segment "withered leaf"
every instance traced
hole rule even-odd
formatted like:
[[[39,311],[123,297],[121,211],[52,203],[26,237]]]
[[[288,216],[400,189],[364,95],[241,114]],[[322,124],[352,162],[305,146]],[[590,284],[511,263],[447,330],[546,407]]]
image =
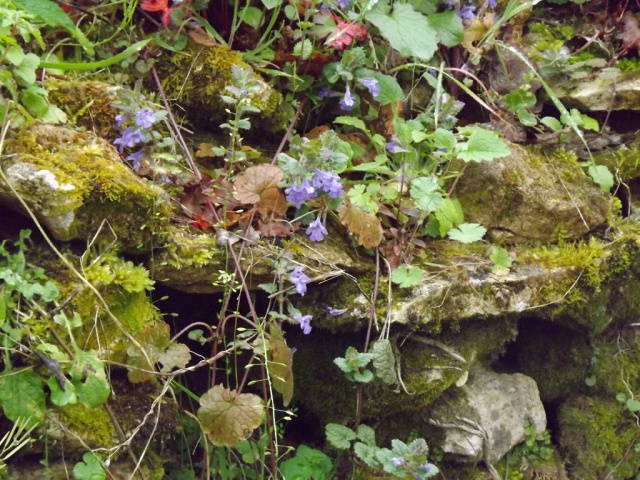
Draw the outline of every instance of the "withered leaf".
[[[198,29],[193,29],[188,31],[188,36],[196,43],[206,46],[213,46],[220,45],[215,39],[204,30],[200,28],[196,28]]]
[[[180,369],[185,367],[191,358],[190,350],[185,344],[172,342],[167,348],[167,349],[158,356],[157,361],[163,365],[160,373],[167,373],[176,368]]]
[[[250,167],[235,177],[234,188],[234,198],[240,202],[246,204],[254,204],[258,202],[265,191],[276,187],[278,182],[283,179],[283,173],[279,166],[267,164],[263,164]]]
[[[374,215],[369,213],[354,205],[344,203],[338,207],[338,216],[343,225],[345,225],[350,233],[356,235],[358,244],[366,248],[375,248],[380,244],[383,238],[383,230],[379,219]]]
[[[279,189],[275,187],[267,189],[262,193],[258,202],[256,202],[255,206],[264,219],[268,219],[272,213],[276,216],[281,216],[285,214],[287,210],[287,203],[285,197]]]
[[[282,221],[273,220],[266,222],[259,220],[257,224],[256,230],[264,237],[289,237],[293,236],[294,232],[294,227],[290,223]]]
[[[293,352],[287,345],[282,331],[279,325],[272,324],[268,336],[270,348],[269,353],[268,368],[272,383],[273,388],[283,396],[283,403],[284,407],[288,406],[292,398],[294,389],[294,380],[292,368],[293,364]]]
[[[261,426],[264,410],[261,398],[254,394],[239,394],[234,390],[230,390],[220,385],[216,385],[200,397],[200,407],[197,412],[197,416],[201,423],[203,430],[211,442],[217,446],[235,447],[241,441],[249,437],[257,427]]]

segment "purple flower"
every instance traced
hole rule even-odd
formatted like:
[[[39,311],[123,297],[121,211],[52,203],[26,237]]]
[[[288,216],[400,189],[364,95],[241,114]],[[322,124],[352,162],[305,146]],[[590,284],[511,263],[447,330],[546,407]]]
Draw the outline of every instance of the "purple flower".
[[[308,226],[305,233],[306,233],[310,240],[317,242],[321,242],[328,233],[324,225],[319,217],[312,221]]]
[[[360,78],[362,79],[358,79],[358,82],[366,87],[374,98],[378,96],[380,92],[380,87],[377,80],[375,79],[368,79]]]
[[[340,8],[344,10],[348,9],[350,2],[350,0],[337,0],[337,3]]]
[[[308,179],[303,179],[299,186],[297,182],[293,185],[285,190],[286,197],[287,201],[292,203],[297,207],[295,208],[300,208],[301,204],[308,200],[316,197],[317,195],[316,189]]]
[[[475,6],[471,6],[467,5],[462,7],[458,15],[463,19],[467,19],[467,20],[475,18],[476,16],[475,12],[476,8]]]
[[[396,467],[400,467],[400,466],[404,465],[405,461],[404,458],[399,457],[395,457],[391,459],[392,464]]]
[[[122,114],[119,114],[115,116],[116,126],[119,129],[123,123],[127,120],[127,118],[126,116]]]
[[[397,137],[393,136],[395,137],[391,141],[386,144],[386,148],[390,153],[394,154],[402,152],[406,152],[410,151],[402,147],[398,141]]]
[[[310,281],[309,277],[304,274],[303,271],[305,267],[303,266],[297,266],[290,272],[290,282],[294,285],[296,290],[299,295],[304,296],[307,290],[307,286],[306,284]]]
[[[299,323],[304,335],[310,334],[312,327],[310,326],[310,322],[312,319],[312,315],[294,315],[294,320],[295,320]]]
[[[319,191],[327,194],[332,198],[340,198],[343,194],[343,187],[340,180],[340,177],[336,174],[332,172],[326,172],[316,169],[314,176],[311,181],[311,185]]]
[[[338,95],[338,93],[332,90],[328,87],[323,87],[319,89],[318,93],[318,97],[321,98],[327,98],[334,97]]]
[[[489,0],[488,4],[490,8],[495,9],[497,6],[497,0]]]
[[[140,168],[140,161],[143,155],[144,151],[141,149],[136,152],[132,153],[126,157],[126,160],[131,162],[132,163],[132,167],[134,171],[138,172]]]
[[[346,90],[343,98],[340,102],[340,108],[345,111],[349,111],[354,106],[355,102],[354,96],[352,95],[348,86],[347,85]]]
[[[155,123],[156,119],[153,112],[152,108],[144,108],[137,113],[136,118],[136,125],[143,128],[149,128]]]
[[[327,310],[327,315],[331,317],[336,317],[341,315],[347,312],[348,310],[347,308],[343,309],[336,309],[332,307],[328,307]]]
[[[144,142],[145,138],[140,129],[133,130],[133,127],[128,127],[121,132],[122,136],[114,141],[114,144],[119,146],[119,152],[122,154],[124,147],[134,148],[138,143]]]

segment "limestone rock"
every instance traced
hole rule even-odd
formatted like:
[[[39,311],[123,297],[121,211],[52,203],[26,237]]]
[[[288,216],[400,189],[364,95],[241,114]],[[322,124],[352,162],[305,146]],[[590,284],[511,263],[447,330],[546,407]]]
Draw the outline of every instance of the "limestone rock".
[[[542,433],[546,427],[546,415],[539,397],[537,386],[531,378],[521,374],[500,374],[477,367],[471,370],[468,382],[457,391],[451,390],[437,401],[431,413],[430,423],[444,430],[444,439],[439,446],[447,453],[452,454],[457,459],[467,462],[485,461],[489,465],[493,465],[517,444],[525,440],[525,422],[532,424],[538,433]]]
[[[68,128],[36,123],[8,144],[7,154],[0,161],[0,165],[12,187],[54,238],[61,241],[68,241],[76,239],[87,240],[93,238],[102,226],[108,224],[125,250],[136,252],[148,251],[169,220],[170,209],[167,196],[161,188],[151,184],[135,175],[124,163],[113,146],[93,133],[76,131]],[[0,203],[26,214],[19,199],[4,181],[0,180]],[[112,241],[113,237],[107,226],[103,231]]]
[[[606,223],[610,211],[611,197],[601,190],[584,172],[581,168],[565,155],[538,153],[518,145],[510,144],[511,155],[490,162],[468,163],[453,193],[462,203],[466,221],[478,223],[487,228],[491,239],[508,243],[541,242],[545,243],[557,241],[559,236],[564,239],[576,239]],[[460,170],[464,167],[461,162],[452,166]]]

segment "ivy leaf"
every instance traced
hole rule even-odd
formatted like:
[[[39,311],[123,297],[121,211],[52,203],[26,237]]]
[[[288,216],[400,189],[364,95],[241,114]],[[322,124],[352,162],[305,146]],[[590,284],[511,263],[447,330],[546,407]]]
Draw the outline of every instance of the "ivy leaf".
[[[449,238],[458,241],[462,243],[472,243],[481,240],[486,232],[486,228],[478,224],[474,223],[463,223],[457,228],[451,229],[448,233]]]
[[[383,236],[383,232],[381,222],[376,216],[369,213],[356,206],[343,203],[337,210],[340,221],[346,226],[350,234],[356,235],[358,244],[366,248],[375,248],[382,242]]]
[[[166,350],[158,356],[158,362],[164,365],[160,371],[162,373],[167,373],[176,368],[180,369],[185,367],[191,359],[190,349],[184,344],[180,343],[172,342]]]
[[[509,269],[512,265],[512,260],[507,250],[503,248],[495,248],[491,254],[489,259],[495,264],[492,268],[492,272],[497,275],[504,275],[508,273]]]
[[[366,444],[372,446],[376,446],[375,432],[370,426],[363,424],[359,424],[357,431],[357,438]]]
[[[427,18],[428,24],[435,29],[439,42],[448,47],[454,47],[462,42],[464,34],[464,28],[462,18],[454,11],[445,11],[445,12],[430,14]]]
[[[386,13],[386,2],[381,1],[364,17],[379,29],[381,34],[390,44],[396,50],[404,57],[413,56],[426,61],[432,58],[437,48],[437,30],[430,25],[425,16],[415,11],[410,3],[393,3],[393,13]]]
[[[2,406],[5,416],[10,420],[15,422],[20,418],[25,419],[29,418],[29,426],[40,423],[44,418],[46,408],[45,405],[45,395],[42,387],[40,378],[35,372],[27,370],[23,370],[18,372],[10,371],[5,371],[0,377],[0,406]]]
[[[466,162],[473,161],[477,162],[488,161],[498,158],[508,156],[511,152],[503,140],[499,138],[495,132],[479,128],[473,128],[470,136],[467,142],[458,143],[457,148],[457,157]]]
[[[268,368],[274,390],[282,394],[284,407],[288,406],[293,396],[294,389],[293,364],[293,350],[287,346],[283,333],[279,325],[272,324],[268,336],[270,348],[269,353]]]
[[[283,179],[283,172],[280,167],[268,164],[263,164],[250,167],[235,177],[233,198],[244,204],[254,204],[258,202],[265,191],[273,188],[277,188],[277,184]]]
[[[211,442],[217,446],[235,447],[240,441],[252,435],[254,430],[261,425],[264,412],[262,401],[256,394],[239,394],[234,390],[230,390],[220,385],[216,385],[200,397],[200,407],[197,412],[197,416],[201,423],[203,430]]]
[[[83,455],[83,459],[74,466],[73,471],[74,478],[77,480],[106,480],[106,472],[103,467],[101,461],[101,456],[92,452],[88,452]]]
[[[332,446],[338,449],[349,449],[352,441],[356,439],[356,433],[351,429],[342,425],[333,423],[326,424],[325,430],[326,438]]]
[[[429,213],[436,210],[442,201],[443,199],[442,194],[438,191],[439,187],[436,181],[431,177],[418,177],[411,182],[410,195],[415,202],[417,207],[424,213]]]
[[[407,288],[416,286],[422,283],[422,279],[423,271],[417,267],[411,266],[401,265],[392,271],[391,278],[392,282],[398,284],[400,288]]]
[[[396,361],[391,343],[388,339],[380,339],[372,344],[370,351],[373,355],[372,363],[375,369],[376,376],[381,379],[385,383],[390,385],[397,383],[396,365]]]
[[[588,172],[594,182],[598,184],[603,191],[609,192],[614,184],[614,180],[613,176],[607,167],[603,165],[592,165],[588,167]]]

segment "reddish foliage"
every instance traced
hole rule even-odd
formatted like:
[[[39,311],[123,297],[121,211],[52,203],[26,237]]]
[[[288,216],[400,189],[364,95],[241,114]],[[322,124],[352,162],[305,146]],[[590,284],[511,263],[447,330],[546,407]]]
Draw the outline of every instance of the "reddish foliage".
[[[141,0],[140,5],[139,5],[142,10],[150,12],[162,12],[162,25],[165,26],[169,25],[170,21],[170,16],[172,9],[168,4],[168,0]]]
[[[345,22],[338,16],[334,15],[334,18],[337,24],[337,30],[328,37],[325,43],[326,45],[341,51],[346,47],[352,44],[354,40],[358,41],[364,39],[368,32],[366,28],[363,25],[352,22]]]

